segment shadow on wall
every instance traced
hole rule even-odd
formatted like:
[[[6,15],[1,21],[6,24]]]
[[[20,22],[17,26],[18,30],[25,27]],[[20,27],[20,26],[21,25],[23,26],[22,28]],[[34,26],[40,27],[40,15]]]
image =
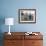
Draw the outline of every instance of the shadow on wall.
[[[4,16],[0,16],[0,46],[3,46],[3,34],[5,33],[2,33],[2,26],[5,22],[5,17]]]

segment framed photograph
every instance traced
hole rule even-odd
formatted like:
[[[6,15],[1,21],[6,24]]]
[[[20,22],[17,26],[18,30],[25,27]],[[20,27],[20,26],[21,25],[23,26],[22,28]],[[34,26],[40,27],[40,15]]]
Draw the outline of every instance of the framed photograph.
[[[19,9],[19,23],[36,23],[36,9]]]

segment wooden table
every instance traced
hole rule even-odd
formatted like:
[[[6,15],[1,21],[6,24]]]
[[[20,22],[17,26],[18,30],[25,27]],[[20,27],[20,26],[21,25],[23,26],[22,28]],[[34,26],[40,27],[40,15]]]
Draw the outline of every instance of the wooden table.
[[[11,32],[11,35],[8,35],[6,31],[4,34],[4,46],[43,46],[43,35],[39,32],[34,32],[32,33],[37,33],[39,35],[25,35],[26,32]]]

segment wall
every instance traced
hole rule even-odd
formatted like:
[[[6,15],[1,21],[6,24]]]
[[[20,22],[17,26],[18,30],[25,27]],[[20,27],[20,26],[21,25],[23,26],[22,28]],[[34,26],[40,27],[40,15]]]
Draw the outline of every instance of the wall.
[[[15,25],[11,27],[11,31],[23,31],[21,32],[26,31],[36,31],[45,32],[46,30],[46,25],[45,27],[46,21],[45,22],[46,17],[45,14],[46,16],[46,8],[45,4],[46,6],[46,1],[44,0],[45,1],[41,0],[43,1],[39,0],[1,0],[1,12],[0,16],[2,16],[6,18],[7,17],[13,17],[15,20]],[[18,15],[19,17],[18,13],[18,9],[22,9],[20,8],[31,8],[29,9],[35,8],[36,10],[36,24],[19,24],[18,21]],[[7,29],[9,28],[5,25],[2,25],[2,30],[1,28],[2,32],[9,31]]]
[[[45,31],[46,33],[46,0],[0,0],[0,17],[2,18],[13,17],[15,19],[15,23],[14,26],[11,26],[11,31],[14,32],[15,31],[16,32],[21,31],[19,32],[31,31],[29,32],[33,31],[32,32],[38,31],[39,33],[39,31],[43,33],[45,35],[46,35]],[[20,8],[31,8],[29,9],[35,8],[36,10],[36,24],[19,24],[18,21],[18,15],[19,17],[18,13],[18,9],[22,9]],[[3,32],[8,32],[8,26],[7,26],[4,24],[1,25],[0,23],[0,31]],[[46,44],[46,42],[44,40],[45,44]],[[46,40],[46,39],[45,38],[45,40]]]
[[[45,22],[46,17],[45,14],[46,16],[46,5],[45,7],[46,1],[44,0],[45,1],[35,0],[18,0],[20,1],[16,0],[1,0],[1,12],[0,16],[4,16],[5,18],[8,17],[13,17],[15,20],[15,25],[10,29],[13,31],[38,31],[45,32],[46,30],[46,25],[45,27],[46,21]],[[36,10],[36,24],[19,24],[18,21],[18,15],[19,17],[18,13],[18,9],[22,9],[20,8],[31,8],[29,9],[35,8]],[[2,32],[9,31],[6,29],[9,28],[5,25],[3,25],[2,28]],[[6,27],[7,27],[8,28],[6,28]],[[13,30],[13,28],[14,28],[14,29]]]

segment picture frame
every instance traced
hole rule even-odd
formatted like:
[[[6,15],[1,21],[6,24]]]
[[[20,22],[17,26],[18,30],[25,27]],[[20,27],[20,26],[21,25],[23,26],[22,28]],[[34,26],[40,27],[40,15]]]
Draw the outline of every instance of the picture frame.
[[[19,9],[19,23],[36,23],[36,9]]]

